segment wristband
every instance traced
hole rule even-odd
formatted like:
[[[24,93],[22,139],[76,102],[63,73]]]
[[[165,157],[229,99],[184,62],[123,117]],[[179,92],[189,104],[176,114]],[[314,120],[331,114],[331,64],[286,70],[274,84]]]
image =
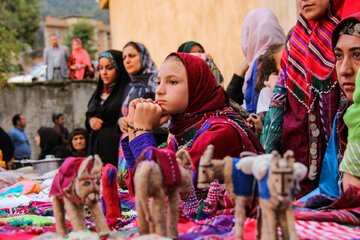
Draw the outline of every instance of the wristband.
[[[134,133],[135,134],[140,131],[151,132],[149,133],[154,132],[150,129],[140,128],[134,128],[133,134]]]

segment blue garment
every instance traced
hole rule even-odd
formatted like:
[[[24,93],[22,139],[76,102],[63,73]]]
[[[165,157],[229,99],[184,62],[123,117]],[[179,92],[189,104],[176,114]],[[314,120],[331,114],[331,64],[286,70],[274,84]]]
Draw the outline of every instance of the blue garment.
[[[259,197],[265,199],[270,199],[270,195],[269,190],[267,185],[269,173],[269,169],[266,173],[267,174],[263,177],[264,178],[258,181],[259,193]]]
[[[247,86],[245,92],[245,97],[244,95],[246,105],[246,109],[248,112],[249,113],[256,113],[257,108],[257,104],[259,96],[259,94],[255,89],[256,83],[256,79],[258,64],[258,59],[256,59],[251,70],[251,74],[249,78],[246,80]]]
[[[132,169],[134,166],[136,162],[136,160],[143,151],[146,148],[150,146],[156,147],[156,141],[154,135],[151,133],[144,133],[140,135],[141,136],[134,138],[130,143],[128,137],[124,138],[121,142],[124,154],[124,156],[126,160],[126,164],[128,168],[128,169]]]
[[[339,185],[338,186],[339,177],[339,173],[338,169],[339,163],[339,148],[337,138],[337,127],[338,115],[335,115],[334,121],[332,129],[332,133],[329,141],[327,147],[323,161],[321,171],[319,182],[320,193],[324,194],[332,198],[338,198],[340,194]]]
[[[14,154],[14,158],[19,160],[24,159],[30,159],[31,157],[31,148],[29,142],[28,137],[26,133],[23,129],[21,129],[14,127],[8,133],[10,137],[15,149]]]
[[[236,158],[232,158],[232,170],[233,190],[236,196],[251,196],[252,194],[254,181],[254,177],[255,176],[246,174],[240,170],[236,168],[236,164],[242,159]]]

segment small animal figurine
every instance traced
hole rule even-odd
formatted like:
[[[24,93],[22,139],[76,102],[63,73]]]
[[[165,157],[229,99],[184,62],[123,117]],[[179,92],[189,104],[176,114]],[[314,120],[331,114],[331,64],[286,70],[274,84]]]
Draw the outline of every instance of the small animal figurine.
[[[161,236],[176,238],[178,235],[177,225],[178,221],[178,203],[180,194],[185,195],[189,193],[192,185],[192,178],[188,167],[190,167],[191,161],[189,154],[184,150],[179,150],[176,154],[170,150],[164,149],[158,149],[153,147],[149,147],[139,156],[134,176],[134,180],[136,203],[136,208],[138,212],[138,230],[141,235],[155,233]],[[165,199],[166,194],[168,197],[168,204],[166,204]],[[149,198],[153,198],[151,204],[149,204]],[[166,217],[166,209],[168,212],[168,220]],[[182,167],[183,163],[187,167]]]
[[[116,219],[121,217],[121,206],[118,189],[117,175],[117,171],[116,167],[111,164],[107,163],[102,169],[101,183],[102,193],[103,210],[105,215],[107,219],[109,218]]]
[[[272,152],[273,157],[269,167],[260,166],[257,161],[253,163],[253,173],[258,182],[259,188],[259,201],[261,210],[262,220],[261,236],[267,239],[272,240],[279,239],[277,228],[279,225],[282,229],[283,239],[288,240],[294,240],[298,239],[296,234],[294,217],[292,207],[292,201],[294,197],[296,189],[299,185],[299,181],[305,177],[307,172],[307,167],[301,163],[295,162],[293,151],[289,150],[284,154],[283,158],[275,151]]]
[[[198,175],[198,183],[197,185],[199,189],[204,188],[208,188],[210,183],[211,182],[216,179],[220,180],[224,180],[228,194],[235,201],[235,233],[236,239],[243,239],[243,227],[246,215],[246,206],[254,207],[252,204],[255,181],[252,171],[252,165],[257,154],[250,152],[243,152],[240,156],[240,158],[225,157],[224,159],[212,159],[214,149],[213,145],[209,145],[200,159]],[[257,239],[260,239],[260,225],[257,225]],[[269,153],[265,158],[273,157]]]
[[[74,231],[81,231],[85,229],[85,224],[84,205],[87,205],[92,213],[97,231],[101,234],[109,233],[110,232],[101,209],[98,203],[100,192],[100,180],[102,164],[99,156],[95,155],[96,157],[90,156],[86,158],[78,157],[77,158],[71,157],[67,158],[59,169],[55,177],[50,191],[50,195],[52,198],[57,233],[64,237],[67,234],[65,220],[65,209],[69,216]]]

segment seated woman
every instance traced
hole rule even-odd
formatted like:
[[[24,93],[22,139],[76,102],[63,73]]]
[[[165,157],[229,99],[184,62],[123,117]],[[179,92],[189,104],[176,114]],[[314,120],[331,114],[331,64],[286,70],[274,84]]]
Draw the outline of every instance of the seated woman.
[[[87,148],[87,133],[85,129],[81,128],[75,128],[70,134],[69,140],[70,152],[70,156],[77,157],[83,157],[87,156],[86,152]]]
[[[180,45],[177,51],[177,52],[192,53],[205,53],[205,51],[203,47],[200,43],[193,41],[187,41]]]
[[[286,37],[284,31],[279,22],[275,14],[269,8],[256,8],[249,12],[245,18],[241,30],[242,34],[241,45],[243,52],[246,61],[241,64],[234,74],[227,88],[227,91],[230,97],[239,104],[242,105],[244,101],[246,108],[249,113],[257,113],[257,104],[260,93],[255,91],[256,81],[258,70],[259,57],[264,54],[266,50],[270,45],[279,44],[285,44]]]
[[[347,186],[351,178],[356,179],[356,168],[353,167],[356,162],[348,161],[349,157],[344,156],[345,149],[348,148],[347,140],[348,136],[354,136],[354,130],[348,130],[344,115],[347,111],[349,107],[355,100],[355,87],[356,75],[360,68],[360,57],[358,56],[360,51],[360,32],[355,28],[360,29],[360,13],[346,18],[341,21],[333,31],[332,40],[332,44],[336,60],[335,64],[338,82],[341,89],[341,98],[338,110],[333,122],[332,134],[328,143],[323,162],[318,187],[301,200],[305,200],[309,197],[315,194],[321,193],[333,198],[339,197],[341,190],[338,183],[341,177],[343,171],[343,187]],[[360,88],[357,83],[356,88]],[[339,170],[340,163],[340,172]]]
[[[35,137],[35,142],[37,146],[40,146],[41,150],[39,157],[40,160],[45,158],[48,155],[53,155],[58,158],[65,158],[68,156],[68,152],[66,148],[62,143],[62,139],[61,135],[57,133],[55,129],[47,127],[40,127],[37,132],[37,134]]]
[[[128,116],[129,130],[129,137],[122,140],[122,145],[129,171],[127,182],[130,193],[134,193],[132,179],[136,159],[147,146],[156,146],[152,130],[170,119],[169,131],[173,135],[167,148],[176,151],[181,147],[186,145],[192,160],[192,169],[196,174],[201,156],[208,145],[213,144],[215,149],[214,158],[222,158],[228,155],[236,157],[243,151],[249,151],[262,154],[263,150],[255,135],[246,125],[244,119],[237,113],[228,107],[228,101],[225,97],[222,87],[216,84],[215,78],[204,61],[198,57],[183,53],[172,53],[166,59],[161,67],[157,78],[156,101],[140,99],[136,99],[130,103]]]

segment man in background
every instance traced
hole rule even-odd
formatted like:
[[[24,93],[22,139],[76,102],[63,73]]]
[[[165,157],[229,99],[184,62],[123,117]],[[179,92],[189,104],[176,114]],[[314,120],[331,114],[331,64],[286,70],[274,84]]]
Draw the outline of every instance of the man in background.
[[[61,135],[62,139],[63,145],[67,145],[68,144],[69,136],[69,132],[67,128],[65,126],[64,128],[65,120],[64,114],[60,113],[53,113],[52,118],[52,120],[54,124],[54,128],[59,135]]]
[[[14,152],[14,156],[15,160],[30,159],[31,157],[31,148],[29,142],[28,136],[24,129],[25,129],[27,122],[25,118],[22,114],[17,114],[13,116],[12,120],[14,127],[8,133],[10,137],[15,149]]]
[[[67,63],[69,56],[69,52],[66,46],[62,45],[59,44],[59,39],[57,35],[52,33],[49,37],[50,47],[45,48],[44,51],[43,55],[44,61],[47,66],[47,80],[63,80],[68,78],[68,70]]]

